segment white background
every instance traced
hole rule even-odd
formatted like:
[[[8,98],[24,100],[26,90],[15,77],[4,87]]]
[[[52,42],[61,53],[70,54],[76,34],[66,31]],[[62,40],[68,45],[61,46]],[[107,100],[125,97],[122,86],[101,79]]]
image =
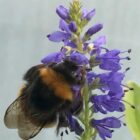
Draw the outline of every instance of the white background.
[[[40,59],[50,52],[58,51],[62,44],[52,43],[47,40],[46,35],[58,28],[58,18],[55,12],[55,8],[60,4],[66,5],[67,7],[70,1],[66,0],[4,0],[0,0],[0,140],[20,140],[15,130],[11,130],[6,128],[3,123],[3,117],[6,109],[11,102],[16,98],[18,89],[19,89],[22,82],[22,77],[26,70],[32,66],[40,63]],[[127,74],[127,80],[131,79],[140,83],[140,0],[81,0],[83,6],[90,9],[95,8],[97,13],[95,17],[92,21],[90,25],[99,22],[104,23],[104,29],[98,34],[105,34],[107,38],[107,48],[119,48],[125,50],[130,48],[133,50],[131,56],[132,60],[123,67],[125,68],[129,66],[132,68]],[[126,127],[122,127],[120,130],[116,130],[112,139],[115,140],[133,140],[132,136],[131,136],[129,131]],[[55,138],[54,130],[46,130],[41,132],[38,136],[33,139],[37,140],[60,140],[60,138]],[[63,138],[69,140],[75,140],[73,135],[68,136]]]

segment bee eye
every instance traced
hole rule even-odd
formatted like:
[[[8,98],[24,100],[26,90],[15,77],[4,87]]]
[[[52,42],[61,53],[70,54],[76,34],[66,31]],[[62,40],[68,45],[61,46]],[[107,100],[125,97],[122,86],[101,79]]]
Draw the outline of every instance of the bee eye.
[[[69,60],[65,60],[64,63],[64,65],[68,68],[73,71],[75,71],[79,68],[78,67],[75,62]]]

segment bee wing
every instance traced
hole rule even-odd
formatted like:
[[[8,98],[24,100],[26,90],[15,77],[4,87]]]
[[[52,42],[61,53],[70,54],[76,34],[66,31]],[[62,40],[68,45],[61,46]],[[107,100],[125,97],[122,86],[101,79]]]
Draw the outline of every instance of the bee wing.
[[[21,109],[19,103],[20,97],[18,97],[7,109],[4,117],[4,121],[5,125],[9,128],[18,128],[18,117],[21,111]]]
[[[18,133],[21,138],[26,140],[30,139],[34,137],[40,132],[43,127],[44,127],[45,123],[44,124],[40,124],[40,126],[37,126],[33,124],[27,120],[23,120],[25,121],[20,121],[20,125],[19,123],[20,126],[18,128]],[[21,119],[23,119],[22,117]]]
[[[20,102],[22,97],[21,96],[19,97],[10,105],[6,111],[4,118],[4,122],[7,127],[10,128],[17,128],[18,130],[18,132],[19,136],[23,139],[27,139],[25,140],[32,138],[38,134],[44,126],[46,124],[45,122],[37,126],[30,122],[30,120],[25,116],[23,111],[22,110],[20,106]]]

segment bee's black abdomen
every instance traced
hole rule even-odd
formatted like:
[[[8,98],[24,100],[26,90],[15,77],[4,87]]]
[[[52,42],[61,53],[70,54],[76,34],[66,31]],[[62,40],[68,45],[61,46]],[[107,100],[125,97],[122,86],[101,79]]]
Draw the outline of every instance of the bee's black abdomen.
[[[40,77],[38,77],[35,82],[33,82],[32,86],[31,84],[30,92],[32,93],[29,98],[30,98],[30,106],[31,106],[37,109],[37,110],[44,111],[42,112],[46,111],[51,112],[53,110],[57,110],[57,108],[59,108],[64,101],[56,96],[54,95],[54,91],[51,89],[41,81]]]

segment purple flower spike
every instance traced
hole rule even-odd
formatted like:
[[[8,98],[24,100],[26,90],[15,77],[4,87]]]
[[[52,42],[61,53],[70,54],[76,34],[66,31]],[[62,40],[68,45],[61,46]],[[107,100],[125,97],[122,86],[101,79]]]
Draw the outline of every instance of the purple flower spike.
[[[59,17],[65,20],[69,19],[69,13],[68,9],[67,9],[61,5],[56,9],[56,13],[60,16]]]
[[[64,59],[65,55],[63,53],[59,52],[51,54],[50,54],[46,56],[46,57],[41,60],[41,62],[45,64],[49,64],[54,62],[58,63],[62,61]]]
[[[77,30],[77,26],[75,22],[71,22],[69,25],[69,29],[73,32],[76,32]]]
[[[92,119],[91,121],[91,125],[97,130],[100,136],[103,140],[106,140],[106,138],[111,138],[112,137],[112,133],[113,131],[109,129],[112,128],[120,128],[121,127],[121,123],[119,119],[115,117],[108,117],[100,120],[98,120]]]
[[[69,39],[71,36],[69,33],[61,32],[62,31],[57,31],[53,33],[48,35],[49,36],[47,36],[50,41],[59,42]]]
[[[83,19],[85,19],[89,21],[90,21],[95,14],[95,9],[91,10],[90,12],[84,11],[83,14]]]
[[[95,25],[88,29],[88,30],[85,34],[85,36],[91,36],[99,31],[103,28],[103,25],[101,24],[97,24]]]
[[[55,71],[55,64],[59,63],[61,65],[57,65],[59,70],[57,70],[64,77],[64,81],[68,82],[72,95],[73,100],[71,102],[63,111],[61,107],[56,111],[56,115],[59,116],[59,121],[64,123],[60,127],[69,127],[70,131],[75,132],[78,138],[83,138],[95,139],[95,134],[90,135],[86,129],[88,126],[89,132],[92,132],[92,126],[97,133],[98,133],[102,140],[107,140],[108,138],[112,138],[112,129],[121,127],[121,121],[119,120],[122,116],[118,118],[112,117],[106,117],[100,120],[96,120],[93,116],[90,117],[91,113],[99,113],[105,114],[117,112],[121,113],[125,111],[124,103],[128,103],[123,98],[125,94],[123,87],[130,89],[122,83],[125,75],[129,68],[122,72],[120,71],[122,66],[122,60],[130,60],[130,57],[122,55],[125,53],[130,53],[132,50],[123,51],[115,49],[111,50],[105,47],[106,43],[106,36],[100,36],[93,40],[91,40],[92,35],[96,34],[98,32],[103,28],[103,24],[98,23],[93,25],[89,28],[84,33],[82,32],[84,28],[90,20],[94,17],[95,13],[95,9],[89,10],[82,10],[80,2],[76,1],[73,1],[68,9],[61,5],[57,7],[56,12],[60,18],[59,29],[52,33],[47,36],[50,41],[57,42],[61,42],[62,44],[60,51],[56,53],[51,54],[42,59],[41,62],[48,66],[53,67]],[[67,72],[63,73],[66,67]],[[97,90],[97,92],[92,92],[93,90]],[[84,94],[89,94],[88,96],[84,96]],[[57,129],[60,128],[58,124]],[[133,105],[130,107],[135,108]],[[87,115],[90,118],[86,118]]]

